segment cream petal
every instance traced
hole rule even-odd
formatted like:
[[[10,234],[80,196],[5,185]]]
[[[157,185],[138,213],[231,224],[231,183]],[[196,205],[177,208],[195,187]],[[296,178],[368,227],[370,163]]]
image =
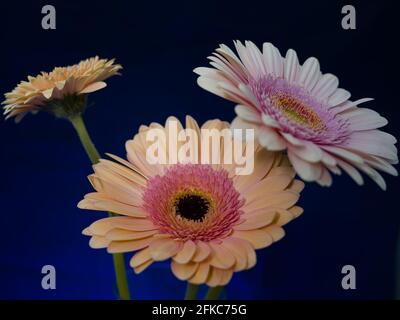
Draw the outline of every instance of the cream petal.
[[[244,211],[249,212],[255,210],[264,208],[275,207],[279,208],[286,209],[292,206],[297,202],[299,198],[299,194],[296,192],[288,190],[284,191],[271,193],[267,193],[263,198],[259,198],[255,199],[251,202],[246,202],[243,208]]]
[[[296,217],[288,210],[279,209],[277,213],[276,219],[274,223],[279,226],[282,226],[293,220]]]
[[[195,262],[199,262],[203,261],[207,258],[208,258],[211,252],[211,248],[207,245],[207,243],[200,241],[199,240],[196,244],[196,251],[192,258],[193,261]]]
[[[276,167],[272,168],[268,175],[269,177],[276,176],[287,175],[293,178],[294,178],[296,173],[295,172],[292,166],[281,166],[280,167]]]
[[[161,238],[163,239],[158,239],[154,240],[151,242],[149,247],[150,249],[150,253],[154,261],[162,261],[172,257],[180,251],[183,245],[181,241],[179,241],[169,238]]]
[[[238,175],[233,178],[234,183],[235,187],[239,192],[243,193],[248,188],[252,186],[259,181],[269,173],[274,164],[275,160],[277,156],[276,153],[267,150],[263,148],[256,150],[254,162],[254,169],[252,175]]]
[[[130,266],[133,268],[135,268],[149,261],[152,261],[152,258],[150,253],[150,249],[147,247],[138,252],[131,258],[130,262]]]
[[[91,93],[97,91],[106,87],[107,85],[106,83],[102,81],[97,81],[99,82],[92,83],[87,86],[82,90],[78,93],[83,94]]]
[[[113,241],[123,241],[141,239],[148,237],[158,232],[155,230],[146,231],[138,232],[128,230],[118,229],[112,229],[112,230],[106,233],[105,237],[110,240]]]
[[[268,233],[271,237],[273,240],[273,242],[279,241],[280,239],[284,237],[285,233],[285,231],[280,227],[276,225],[270,225],[272,226],[268,226],[262,229],[263,231]]]
[[[209,274],[211,270],[209,263],[203,262],[205,263],[200,263],[195,274],[187,281],[193,284],[202,284],[206,282]]]
[[[90,193],[85,195],[85,199],[81,200],[78,204],[78,208],[83,209],[92,210],[109,211],[115,213],[129,216],[134,217],[146,217],[147,214],[142,208],[122,203],[112,199],[106,198],[105,194],[95,192],[97,193]]]
[[[122,178],[127,179],[129,183],[132,183],[139,188],[137,188],[138,192],[145,188],[147,184],[147,180],[143,176],[130,166],[131,167],[127,167],[116,162],[104,159],[100,159],[100,161],[102,168],[107,170],[112,173],[121,177]],[[111,158],[118,159],[118,157],[110,155]],[[126,162],[122,163],[125,164]]]
[[[95,190],[101,193],[105,193],[110,198],[117,201],[134,206],[141,206],[142,201],[140,196],[137,191],[134,187],[124,183],[120,183],[116,181],[111,180],[110,177],[105,177],[102,172],[101,177],[96,174],[91,174],[88,178]]]
[[[233,270],[223,270],[221,278],[219,285],[219,286],[223,286],[227,285],[230,281],[233,275]]]
[[[173,260],[180,264],[184,264],[189,262],[192,258],[194,255],[196,251],[196,244],[191,240],[187,240],[183,245],[183,246],[179,252],[174,256],[173,255]]]
[[[239,238],[247,241],[250,242],[254,249],[260,249],[268,246],[272,244],[273,240],[272,236],[267,232],[265,230],[260,229],[256,230],[246,231],[234,230],[231,236],[235,238]]]
[[[235,259],[233,255],[226,249],[218,244],[210,242],[209,244],[212,250],[209,263],[213,266],[222,269],[227,269],[231,268],[234,264],[235,263]]]
[[[94,249],[105,248],[109,245],[110,241],[104,237],[103,236],[99,236],[93,235],[90,240],[89,242],[89,246]]]
[[[178,279],[183,281],[187,280],[193,276],[196,272],[199,266],[199,264],[194,262],[192,262],[181,264],[173,260],[172,259],[171,265],[171,269],[174,274]]]
[[[210,287],[214,287],[218,286],[222,282],[224,270],[219,269],[214,267],[211,268],[206,284]]]
[[[299,180],[293,180],[291,184],[289,185],[288,190],[290,190],[299,193],[304,189],[305,185],[305,183],[303,181]]]
[[[135,231],[143,231],[158,230],[158,227],[154,225],[151,221],[146,219],[136,218],[127,217],[127,219],[123,220],[122,219],[118,220],[114,220],[114,226],[121,229]]]
[[[303,208],[296,206],[293,207],[287,210],[295,217],[295,218],[301,215],[303,212],[304,211]]]
[[[261,228],[272,223],[276,215],[276,210],[267,208],[268,209],[263,209],[255,210],[249,213],[244,215],[244,220],[243,222],[239,224],[234,226],[235,231],[236,230],[252,230],[256,229]]]
[[[283,190],[292,182],[293,178],[291,175],[277,175],[273,176],[268,176],[248,189],[244,193],[249,202],[255,197],[263,196],[265,193],[281,191]]]
[[[134,268],[134,272],[137,274],[140,274],[142,272],[154,262],[153,260],[150,260]]]
[[[147,238],[139,239],[135,240],[123,241],[114,241],[110,243],[107,249],[108,253],[118,253],[129,252],[139,250],[144,248],[148,246],[152,240],[152,236]]]
[[[246,269],[247,269],[248,265],[249,255],[251,258],[252,254],[253,251],[255,256],[255,254],[254,250],[249,243],[245,240],[230,237],[230,238],[225,239],[221,245],[223,246],[231,252],[234,256],[236,261],[234,267],[234,271],[240,271]]]
[[[113,229],[117,227],[116,224],[120,225],[127,224],[131,223],[132,218],[126,217],[109,217],[101,219],[100,219],[92,223],[87,229],[89,229],[91,233],[91,234],[100,235],[104,236],[106,233]],[[137,219],[132,219],[135,220]]]
[[[115,155],[108,153],[106,153],[106,155],[122,164],[130,169],[136,174],[135,181],[138,184],[144,186],[146,186],[147,182],[147,178],[143,173],[139,172],[137,167],[136,167],[131,163]],[[132,177],[133,180],[133,174],[131,177]]]

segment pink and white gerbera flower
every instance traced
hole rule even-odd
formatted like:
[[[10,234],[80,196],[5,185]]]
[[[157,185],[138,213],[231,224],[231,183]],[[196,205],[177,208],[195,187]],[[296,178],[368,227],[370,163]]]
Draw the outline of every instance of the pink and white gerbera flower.
[[[383,171],[392,175],[397,175],[397,170],[391,165],[398,163],[397,150],[395,146],[396,140],[393,136],[377,129],[386,125],[388,121],[373,110],[357,106],[372,99],[366,98],[350,102],[350,93],[338,87],[339,81],[334,75],[321,73],[317,58],[310,57],[300,66],[295,50],[289,49],[283,58],[278,49],[270,43],[264,43],[262,52],[251,41],[246,41],[244,45],[236,40],[235,45],[239,57],[225,45],[221,45],[210,58],[213,68],[200,67],[193,70],[200,75],[197,82],[202,88],[238,104],[235,109],[237,116],[232,123],[233,127],[251,127],[255,129],[261,146],[273,151],[286,150],[289,158],[299,176],[306,181],[315,181],[324,186],[330,186],[332,181],[330,172],[340,174],[342,168],[360,185],[364,183],[358,169],[372,178],[382,189],[386,188],[385,181],[375,169]]]

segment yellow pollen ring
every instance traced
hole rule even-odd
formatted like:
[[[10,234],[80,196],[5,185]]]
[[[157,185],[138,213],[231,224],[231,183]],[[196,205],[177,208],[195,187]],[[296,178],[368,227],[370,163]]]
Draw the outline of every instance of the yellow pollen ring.
[[[273,106],[275,107],[290,119],[315,131],[322,131],[326,129],[326,125],[315,111],[300,100],[286,93],[282,92],[278,92],[271,95],[270,98]]]

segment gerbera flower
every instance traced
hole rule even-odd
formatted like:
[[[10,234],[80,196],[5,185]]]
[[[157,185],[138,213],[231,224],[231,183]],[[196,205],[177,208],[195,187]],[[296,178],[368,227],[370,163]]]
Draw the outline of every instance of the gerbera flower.
[[[392,165],[398,163],[396,140],[393,136],[377,129],[386,125],[388,121],[373,110],[357,107],[362,103],[372,100],[368,98],[350,102],[350,93],[338,87],[338,80],[333,74],[322,74],[317,59],[310,57],[300,66],[295,50],[290,49],[283,58],[276,47],[269,43],[264,43],[262,53],[252,42],[246,41],[244,46],[238,41],[234,43],[239,57],[225,45],[221,45],[210,59],[213,68],[198,68],[194,70],[199,75],[198,84],[203,88],[222,97],[238,103],[235,109],[237,116],[233,123],[233,127],[255,127],[260,144],[269,150],[287,150],[288,157],[299,176],[306,181],[315,181],[324,186],[330,186],[332,181],[330,172],[339,174],[343,168],[359,185],[363,184],[363,179],[358,170],[362,171],[372,178],[383,190],[387,187],[382,177],[375,169],[381,170],[392,175],[397,175],[397,171]]]
[[[50,72],[43,72],[35,77],[29,76],[27,81],[20,82],[14,90],[5,94],[6,100],[1,104],[4,104],[4,115],[8,118],[15,117],[16,121],[19,121],[29,112],[35,113],[41,110],[52,112],[57,116],[66,117],[74,116],[77,113],[81,113],[85,105],[85,98],[86,94],[102,89],[106,86],[104,80],[116,74],[122,67],[118,64],[114,64],[114,60],[100,59],[97,56],[83,61],[75,65],[66,67],[58,67]]]
[[[150,143],[146,141],[146,133],[153,128],[164,130],[167,140],[171,139],[167,128],[175,118],[169,118],[165,127],[154,123],[149,126],[141,126],[138,134],[126,143],[128,162],[116,156],[109,156],[116,161],[102,160],[94,166],[94,174],[90,175],[89,179],[96,192],[87,194],[78,205],[79,209],[108,210],[121,215],[96,221],[82,232],[86,235],[91,236],[90,243],[91,248],[107,248],[109,253],[138,251],[129,262],[136,273],[140,273],[154,262],[171,259],[171,268],[176,277],[194,284],[205,283],[212,287],[228,284],[233,273],[253,267],[256,262],[255,250],[266,247],[283,237],[284,233],[282,226],[302,213],[302,208],[295,206],[304,183],[293,178],[295,174],[286,157],[281,153],[270,152],[262,148],[257,148],[254,154],[255,168],[252,175],[235,175],[234,165],[214,164],[201,164],[195,159],[191,163],[159,164],[150,165],[146,160],[146,151]],[[203,125],[201,129],[220,129],[229,128],[229,124],[218,120],[210,120]],[[186,127],[194,130],[199,133],[200,129],[194,119],[186,117]],[[217,143],[222,150],[224,145],[221,138]],[[198,150],[199,161],[202,150]]]

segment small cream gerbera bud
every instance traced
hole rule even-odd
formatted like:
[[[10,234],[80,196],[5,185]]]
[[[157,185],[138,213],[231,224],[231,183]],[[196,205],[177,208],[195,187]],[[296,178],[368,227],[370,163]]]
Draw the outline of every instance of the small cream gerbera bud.
[[[114,64],[114,60],[100,59],[97,56],[80,62],[72,66],[62,67],[58,67],[49,73],[43,72],[35,77],[28,76],[28,81],[21,81],[14,90],[5,94],[6,100],[2,103],[4,106],[4,114],[6,119],[14,117],[17,123],[29,112],[35,113],[39,111],[46,111],[52,113],[56,116],[69,118],[81,114],[86,106],[86,94],[102,89],[106,86],[105,80],[114,75],[122,68],[120,64]]]

